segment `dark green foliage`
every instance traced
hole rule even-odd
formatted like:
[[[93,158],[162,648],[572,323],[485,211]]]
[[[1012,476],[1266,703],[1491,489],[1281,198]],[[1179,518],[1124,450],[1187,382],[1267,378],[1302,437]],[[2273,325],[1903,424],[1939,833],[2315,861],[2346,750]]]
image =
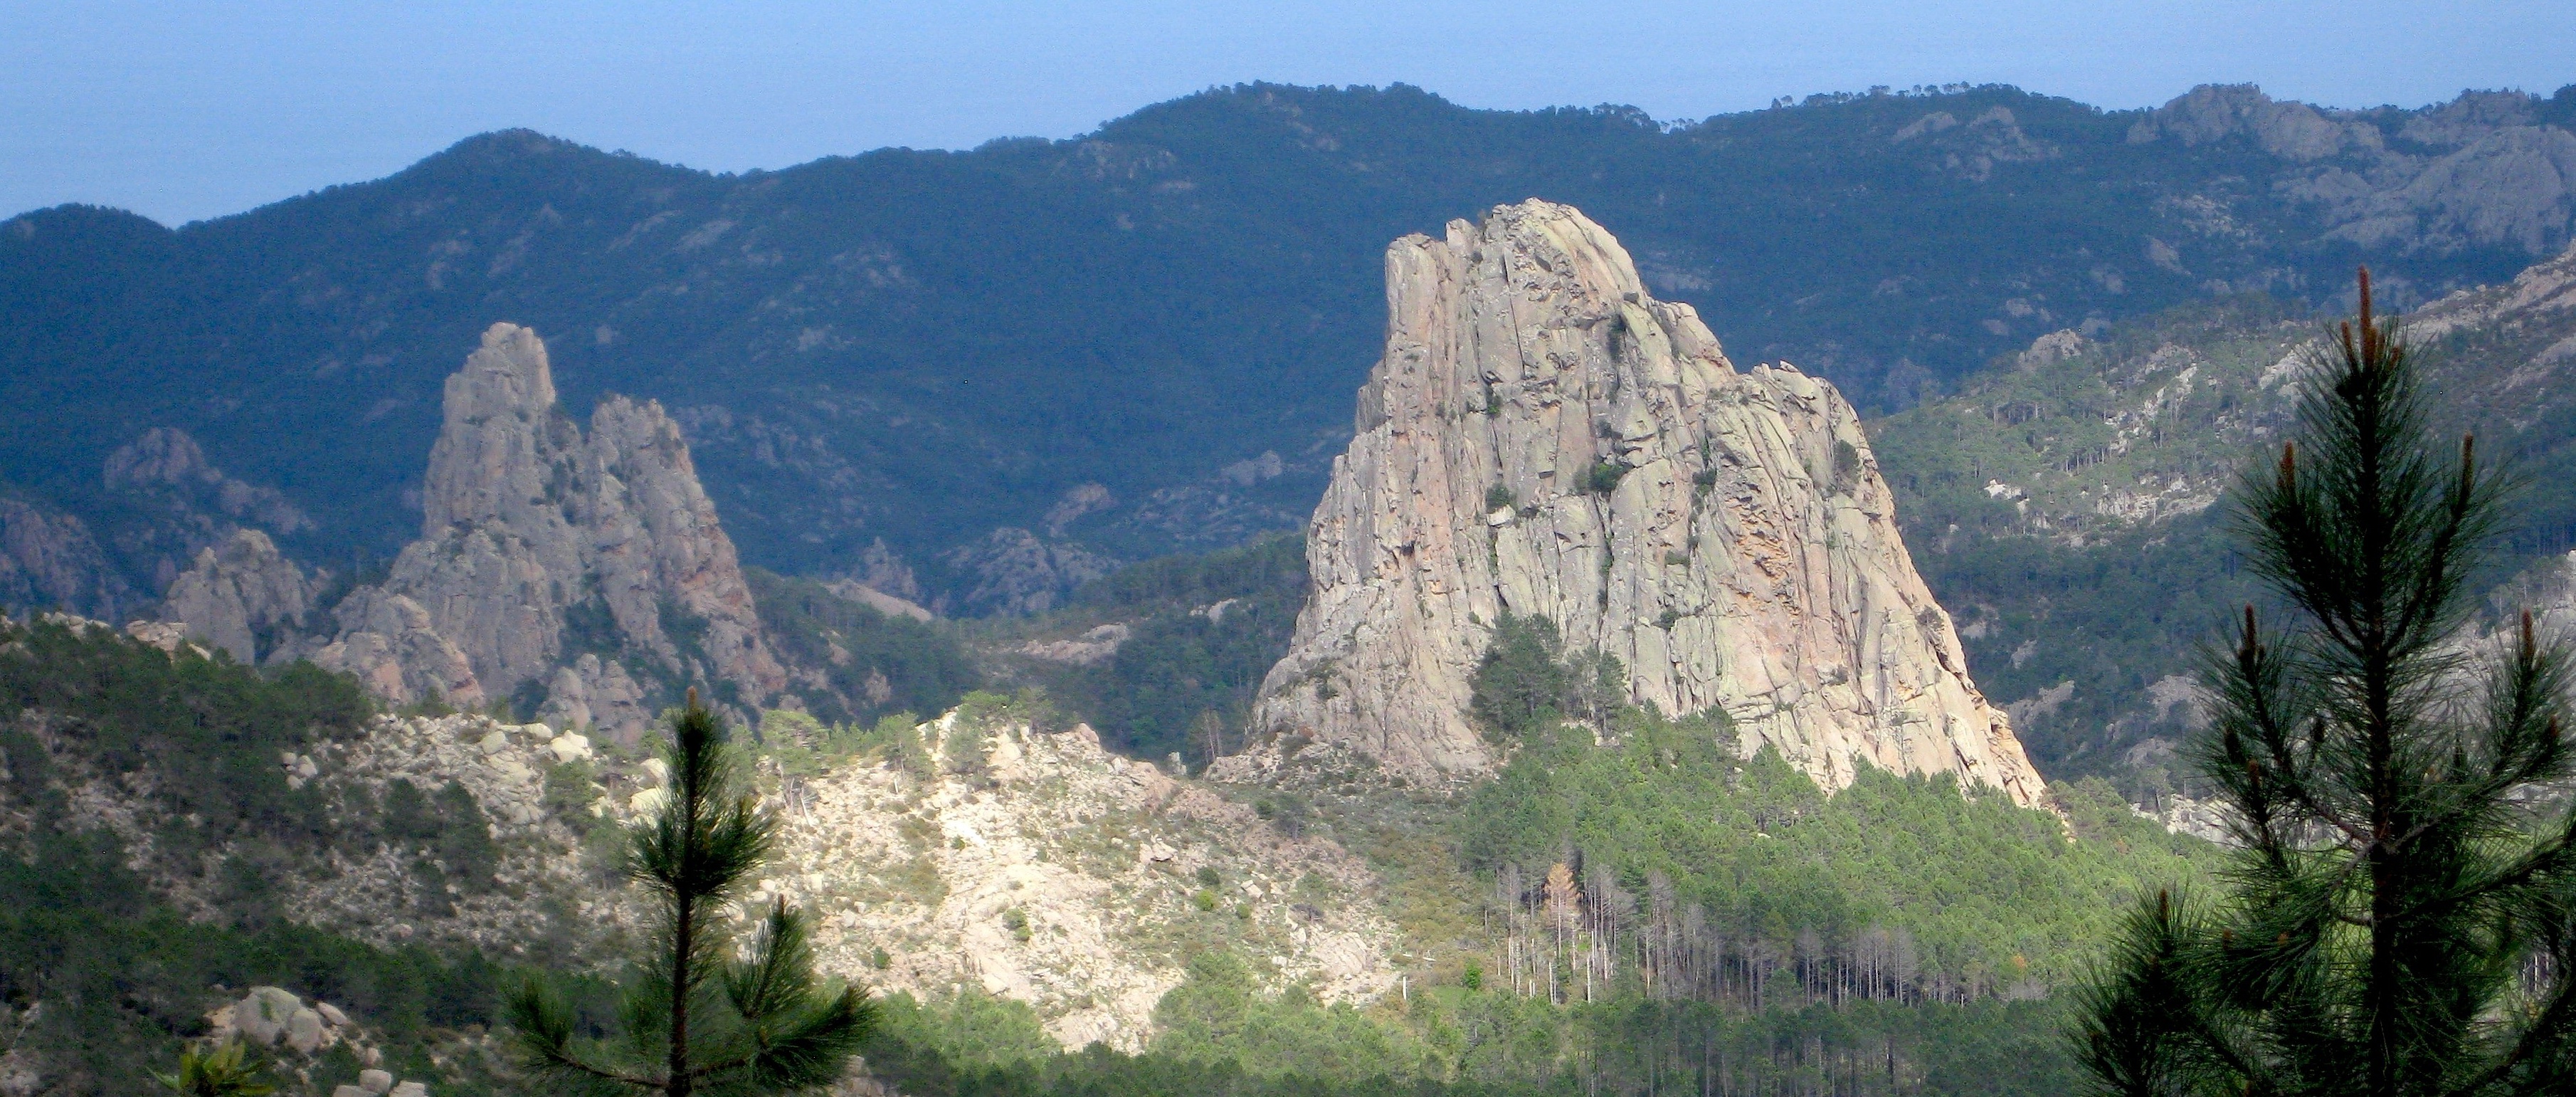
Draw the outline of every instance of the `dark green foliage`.
[[[875,608],[840,597],[812,580],[782,576],[759,568],[745,569],[762,621],[783,652],[794,664],[823,670],[832,684],[830,695],[806,697],[808,708],[824,720],[868,724],[894,712],[940,712],[983,683],[960,643],[938,623],[886,615]]]
[[[199,824],[160,836],[173,863],[248,834],[310,852],[339,840],[321,799],[291,793],[279,764],[281,753],[356,734],[371,709],[355,682],[299,662],[269,678],[224,658],[175,657],[118,636],[82,635],[58,624],[0,624],[0,749],[6,749],[15,786],[30,802],[43,802],[44,752],[21,738],[20,716],[33,710],[51,714],[51,728],[66,750],[111,773],[149,772],[157,804],[170,818],[195,817]]]
[[[1591,465],[1582,482],[1585,490],[1597,494],[1608,494],[1615,490],[1619,482],[1629,471],[1628,466],[1614,461],[1602,461]]]
[[[1864,462],[1857,448],[1847,441],[1838,439],[1833,444],[1830,495],[1849,495],[1859,482],[1859,477],[1865,470]]]
[[[1679,948],[1700,959],[1661,965],[1663,989],[1757,1008],[1780,1002],[1856,998],[1964,1000],[2073,976],[2115,918],[2111,906],[2143,885],[2190,878],[2202,869],[2206,846],[2138,818],[2100,784],[2055,789],[2078,823],[2078,841],[2067,842],[2058,819],[1994,796],[1965,797],[1949,777],[1902,777],[1864,767],[1854,785],[1829,798],[1770,749],[1740,760],[1722,724],[1664,720],[1631,709],[1612,722],[1612,746],[1594,747],[1588,734],[1526,744],[1495,780],[1472,793],[1458,825],[1459,850],[1471,866],[1496,878],[1497,925],[1535,898],[1552,864],[1566,864],[1589,895],[1605,880],[1626,896],[1615,935],[1635,934],[1640,951]],[[1529,976],[1489,962],[1484,978],[1532,994]],[[1613,987],[1640,974],[1625,961],[1611,973]]]
[[[740,762],[721,723],[690,694],[685,709],[672,716],[667,800],[656,814],[629,827],[625,873],[651,895],[654,919],[650,953],[641,957],[620,1009],[618,1038],[594,1038],[561,990],[542,977],[530,978],[508,996],[504,1012],[521,1068],[559,1091],[605,1094],[659,1093],[682,1097],[694,1092],[749,1096],[798,1092],[837,1081],[876,1023],[875,1006],[857,988],[827,986],[815,977],[804,915],[779,900],[738,952],[727,909],[770,855],[776,823],[741,786]]]
[[[1247,598],[1288,591],[1302,595],[1307,577],[1302,536],[1284,533],[1265,536],[1239,547],[1198,554],[1168,556],[1139,563],[1083,586],[1073,594],[1073,604],[1106,610],[1149,611],[1205,606],[1229,598]]]
[[[1232,731],[1241,726],[1264,676],[1285,653],[1307,584],[1301,538],[1279,534],[1235,549],[1148,561],[1089,584],[1076,593],[1072,620],[1087,621],[1103,615],[1132,621],[1130,636],[1110,659],[1093,667],[1035,666],[1028,671],[1060,706],[1092,725],[1108,748],[1153,761],[1177,751],[1195,766],[1210,760],[1210,731],[1201,718],[1213,713],[1215,737],[1227,753],[1242,747]]]
[[[2203,513],[2109,535],[2076,550],[2037,536],[1907,538],[1927,582],[1965,626],[1981,618],[1986,625],[1961,636],[1974,678],[1990,697],[2017,701],[2072,682],[2060,704],[2033,709],[2013,727],[2040,771],[2064,780],[2099,774],[2122,780],[2137,798],[2183,786],[2188,774],[2134,774],[2124,765],[2122,753],[2147,736],[2178,734],[2178,720],[2158,724],[2136,716],[2150,684],[2189,670],[2187,648],[2233,607],[2259,596],[2239,557],[2220,535],[2218,516]]]
[[[1743,760],[1723,717],[1671,720],[1627,706],[1615,659],[1565,654],[1552,622],[1506,615],[1475,678],[1471,712],[1485,729],[1519,748],[1497,779],[1471,792],[1455,831],[1461,856],[1496,885],[1488,920],[1508,941],[1479,976],[1518,993],[1565,1001],[1655,990],[1759,1011],[1785,1002],[1966,1000],[2030,993],[2076,973],[2112,920],[2105,903],[2142,885],[2193,877],[2205,847],[2140,819],[2103,783],[2055,788],[2078,840],[2065,842],[2060,819],[1961,789],[1949,778],[1900,777],[1868,768],[1832,799],[1770,749]],[[1580,889],[1587,935],[1601,950],[1589,975],[1528,962],[1568,946],[1541,911],[1556,888]],[[1586,721],[1555,735],[1570,713]]]
[[[480,954],[413,947],[384,950],[287,922],[278,908],[276,883],[285,873],[308,871],[332,850],[363,857],[385,842],[450,863],[468,888],[488,885],[495,856],[482,814],[451,785],[427,794],[405,783],[389,791],[390,807],[363,795],[341,800],[287,787],[278,755],[356,733],[368,710],[352,681],[299,665],[268,676],[225,660],[170,655],[126,640],[42,624],[0,626],[0,756],[5,756],[6,800],[43,821],[0,859],[0,1003],[22,1020],[28,1005],[43,1004],[17,1044],[45,1066],[49,1093],[126,1096],[155,1088],[148,1069],[179,1062],[183,1041],[200,1036],[217,989],[275,985],[340,1005],[386,1039],[390,1068],[413,1078],[432,1075],[429,1044],[489,1019],[501,971]],[[214,904],[189,917],[160,899],[126,863],[128,852],[105,830],[89,830],[51,781],[61,776],[30,729],[40,720],[62,754],[102,770],[143,774],[172,822],[151,831],[155,871],[199,872],[202,853],[223,844],[231,849],[199,891]],[[447,1070],[442,1094],[483,1093],[474,1077]],[[574,985],[584,1003],[595,996],[586,983]]]
[[[1486,511],[1491,512],[1513,507],[1516,503],[1516,494],[1506,485],[1498,483],[1488,488],[1484,502]]]
[[[1055,1051],[1025,1004],[986,997],[974,989],[922,1005],[900,994],[887,1001],[888,1022],[866,1050],[871,1073],[905,1093],[921,1095],[1147,1095],[1239,1097],[1532,1097],[1579,1094],[1645,1097],[1673,1093],[2058,1096],[2077,1083],[2073,1064],[2053,1035],[2057,1009],[2044,1003],[1893,1006],[1869,1002],[1745,1013],[1708,1004],[1631,997],[1571,1007],[1459,988],[1414,989],[1401,1000],[1368,1008],[1320,1005],[1301,990],[1265,991],[1232,955],[1211,952],[1190,961],[1187,979],[1157,1007],[1162,1028],[1143,1055],[1125,1055],[1098,1045],[1070,1054]]]
[[[437,1033],[486,1021],[501,972],[475,952],[445,954],[418,947],[383,950],[272,918],[251,929],[194,922],[157,900],[142,881],[124,867],[114,842],[99,832],[34,831],[27,857],[0,857],[0,1005],[17,1012],[42,1002],[37,1020],[17,1039],[35,1061],[47,1064],[51,1092],[86,1095],[133,1094],[151,1089],[150,1067],[177,1061],[184,1040],[202,1035],[214,988],[276,985],[339,1005],[385,1036],[392,1068],[414,1077],[430,1073],[426,1042]]]
[[[1489,737],[1499,742],[1514,742],[1554,730],[1559,722],[1572,719],[1599,725],[1625,700],[1625,674],[1617,659],[1602,652],[1566,654],[1555,622],[1545,617],[1516,615],[1506,609],[1493,627],[1492,640],[1472,682],[1470,714]]]
[[[190,1097],[264,1097],[276,1088],[259,1080],[263,1072],[263,1064],[246,1055],[246,1047],[236,1042],[208,1051],[190,1049],[182,1054],[177,1072],[170,1075],[155,1075],[155,1080],[171,1091]]]
[[[2289,629],[2262,630],[2248,605],[2232,651],[2210,651],[2202,684],[2213,699],[2213,727],[2195,743],[2197,768],[2233,810],[2234,849],[2219,897],[2195,904],[2161,892],[2128,920],[2116,954],[2087,993],[2075,1044],[2102,1093],[2487,1094],[2563,1092],[2576,1082],[2576,809],[2519,791],[2559,785],[2576,772],[2565,734],[2572,659],[2561,638],[2538,636],[2527,612],[2492,650],[2464,654],[2457,646],[2476,606],[2465,594],[2504,517],[2507,481],[2480,468],[2465,438],[2454,456],[2432,439],[2423,382],[2395,321],[2375,319],[2365,271],[2358,312],[2301,378],[2298,442],[2236,489],[2239,529],[2254,570],[2291,609]]]
[[[433,884],[425,889],[435,902],[445,904],[443,883],[454,882],[469,894],[487,891],[493,886],[501,852],[491,836],[489,822],[481,808],[459,782],[449,781],[433,795],[425,795],[407,778],[397,778],[387,784],[383,798],[382,830],[386,840],[420,850],[421,859],[414,867]]]

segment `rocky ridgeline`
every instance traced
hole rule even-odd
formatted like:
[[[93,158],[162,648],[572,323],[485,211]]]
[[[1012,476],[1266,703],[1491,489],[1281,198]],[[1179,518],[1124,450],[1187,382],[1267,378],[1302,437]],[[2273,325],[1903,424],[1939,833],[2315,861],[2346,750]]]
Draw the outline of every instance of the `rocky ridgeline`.
[[[782,856],[747,908],[783,895],[816,913],[818,953],[826,970],[881,989],[938,996],[966,983],[1032,1004],[1051,1033],[1071,1048],[1098,1041],[1133,1051],[1148,1038],[1155,1002],[1180,981],[1185,956],[1211,944],[1228,944],[1283,982],[1308,984],[1327,1001],[1373,998],[1393,985],[1393,927],[1376,912],[1367,867],[1327,837],[1283,835],[1248,809],[1153,767],[1108,753],[1088,726],[1047,734],[1011,717],[953,712],[919,729],[927,746],[926,778],[892,763],[848,762],[811,777],[774,776],[784,823]]]
[[[465,943],[494,956],[525,956],[538,945],[576,952],[633,920],[622,893],[601,883],[581,851],[582,839],[613,806],[660,782],[654,763],[611,765],[582,734],[461,715],[376,717],[357,736],[282,753],[276,760],[291,791],[323,803],[343,833],[375,834],[375,818],[348,815],[353,805],[385,805],[394,781],[407,781],[426,798],[455,785],[470,797],[478,818],[449,820],[450,825],[480,825],[490,841],[475,863],[447,864],[424,842],[398,835],[330,845],[280,880],[277,915],[383,946],[422,942]],[[55,732],[51,716],[30,712],[21,723],[48,752],[50,779],[68,799],[71,821],[108,832],[158,893],[196,917],[220,914],[209,888],[219,887],[220,874],[169,851],[157,834],[190,824],[170,817],[152,794],[153,774],[108,772]],[[210,656],[168,627],[142,621],[127,632],[184,659]],[[22,806],[0,800],[0,837],[48,823],[25,815]],[[48,619],[82,630],[109,631],[103,623],[55,615]],[[204,855],[218,862],[237,852],[224,846]],[[579,918],[566,922],[557,910],[575,911]]]
[[[600,771],[589,739],[577,733],[558,733],[544,723],[506,724],[479,715],[439,717],[380,717],[367,726],[363,737],[280,758],[290,784],[315,796],[332,796],[355,784],[380,801],[396,779],[431,793],[453,782],[470,795],[488,826],[499,859],[490,865],[443,865],[443,877],[424,877],[418,850],[386,843],[367,850],[333,850],[318,882],[291,890],[282,911],[293,920],[383,945],[429,940],[469,943],[490,956],[527,955],[532,944],[551,937],[578,945],[631,918],[617,889],[603,887],[579,848],[610,792],[606,785],[639,786],[650,780],[639,767],[626,777]],[[547,802],[549,775],[570,762],[583,764],[556,779],[579,782],[558,804]],[[489,887],[459,887],[444,879],[488,869]],[[578,915],[568,922],[547,908],[551,905]],[[425,893],[432,887],[447,891],[443,898]]]
[[[433,696],[468,709],[542,687],[540,716],[560,726],[595,727],[631,742],[650,722],[657,698],[681,685],[728,684],[747,706],[760,704],[784,688],[787,674],[766,646],[737,555],[701,485],[680,431],[657,404],[610,396],[595,407],[587,433],[559,412],[544,344],[527,328],[497,323],[446,386],[443,429],[433,448],[423,490],[423,537],[405,548],[382,583],[357,588],[313,622],[322,577],[308,574],[254,529],[204,551],[173,583],[161,616],[247,661],[304,659],[355,675],[376,695],[402,705]],[[256,651],[264,634],[289,637]]]
[[[1448,781],[1486,772],[1499,757],[1466,718],[1471,678],[1503,613],[1550,618],[1573,649],[1602,649],[1626,664],[1630,697],[1674,715],[1723,710],[1750,749],[1768,742],[1830,788],[1849,784],[1858,760],[1898,772],[1952,772],[2033,805],[2044,791],[2005,718],[1971,682],[1950,620],[1916,574],[1894,523],[1890,497],[1853,410],[1829,385],[1782,365],[1737,372],[1691,307],[1654,300],[1616,239],[1572,208],[1534,200],[1493,210],[1481,225],[1452,221],[1443,240],[1409,235],[1387,250],[1388,336],[1384,355],[1360,393],[1356,433],[1307,529],[1311,590],[1289,653],[1266,678],[1251,723],[1266,745],[1219,763],[1213,774],[1235,780],[1266,777],[1297,746],[1316,741],[1415,780]]]

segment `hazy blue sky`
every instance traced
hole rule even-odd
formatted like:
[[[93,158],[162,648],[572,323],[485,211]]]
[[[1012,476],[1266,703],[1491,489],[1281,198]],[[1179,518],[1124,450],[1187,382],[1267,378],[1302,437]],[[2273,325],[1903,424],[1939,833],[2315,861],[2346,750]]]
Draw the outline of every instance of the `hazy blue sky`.
[[[2152,106],[2200,82],[2257,82],[2277,95],[2333,105],[2423,104],[2471,87],[2549,91],[2576,80],[2576,0],[2224,3],[2189,0],[1956,0],[1898,5],[1806,0],[1741,3],[1328,0],[1260,5],[1171,0],[1077,3],[342,3],[0,0],[0,214],[71,200],[127,207],[170,223],[230,213],[333,183],[379,177],[472,133],[514,126],[712,170],[768,168],[890,145],[966,148],[998,135],[1070,136],[1151,102],[1233,82],[1416,84],[1470,106],[1627,103],[1669,120],[1754,108],[1779,95],[1959,81],[2005,82],[2110,107]]]

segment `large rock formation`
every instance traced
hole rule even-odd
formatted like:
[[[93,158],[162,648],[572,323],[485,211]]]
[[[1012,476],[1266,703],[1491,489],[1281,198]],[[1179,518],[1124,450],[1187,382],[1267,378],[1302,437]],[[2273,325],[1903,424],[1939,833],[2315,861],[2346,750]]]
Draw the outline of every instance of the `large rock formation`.
[[[279,641],[302,629],[328,577],[320,573],[309,575],[282,555],[270,537],[257,530],[239,528],[220,544],[200,549],[191,568],[174,579],[164,596],[161,619],[187,625],[190,631],[246,664],[280,648]]]
[[[1392,771],[1427,780],[1476,775],[1498,759],[1465,716],[1471,677],[1503,613],[1551,618],[1572,647],[1603,649],[1625,662],[1632,698],[1674,715],[1723,709],[1750,750],[1768,742],[1830,788],[1848,784],[1859,761],[1900,772],[1951,772],[2032,805],[2044,791],[2007,722],[1970,681],[1952,624],[1913,569],[1856,413],[1829,385],[1782,366],[1737,373],[1692,308],[1651,299],[1627,254],[1608,233],[1571,208],[1535,200],[1494,210],[1481,226],[1453,221],[1444,240],[1408,235],[1386,253],[1389,334],[1384,355],[1360,393],[1356,433],[1308,527],[1311,592],[1287,656],[1268,674],[1252,719],[1257,738],[1299,734],[1370,756]],[[1251,776],[1265,768],[1257,755],[1221,762],[1217,775]]]
[[[321,665],[354,673],[380,696],[404,704],[435,695],[469,707],[537,689],[549,718],[629,733],[640,729],[654,707],[638,676],[670,688],[697,683],[751,707],[775,695],[786,683],[783,669],[764,644],[747,583],[676,427],[657,404],[610,396],[596,407],[587,433],[559,413],[544,345],[528,328],[496,323],[445,389],[445,424],[432,452],[423,492],[424,534],[401,553],[383,583],[359,588],[332,608],[333,625],[261,655],[272,658],[308,656]],[[250,531],[205,554],[174,583],[166,615],[240,656],[263,625],[301,619],[312,592],[264,536]]]
[[[55,607],[113,618],[141,597],[115,569],[86,523],[74,515],[27,500],[0,494],[0,611],[21,613]]]
[[[313,528],[313,521],[275,488],[243,482],[214,465],[194,438],[180,428],[152,427],[110,454],[102,465],[103,536],[130,574],[165,594],[178,575],[189,567],[203,549],[225,543],[237,529],[252,528],[279,538]]]

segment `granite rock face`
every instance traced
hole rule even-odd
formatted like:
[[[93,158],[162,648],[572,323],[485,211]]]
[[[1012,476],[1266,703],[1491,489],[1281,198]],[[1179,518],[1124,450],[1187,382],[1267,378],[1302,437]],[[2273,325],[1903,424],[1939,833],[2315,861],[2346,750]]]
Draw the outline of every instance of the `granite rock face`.
[[[309,575],[280,552],[272,540],[259,530],[239,529],[218,545],[199,550],[192,567],[174,580],[164,596],[161,619],[186,625],[192,634],[231,654],[236,661],[249,664],[278,649],[280,639],[301,630],[328,578],[320,572]]]
[[[1115,562],[1066,541],[1043,539],[1025,528],[1003,527],[992,530],[981,540],[951,549],[940,561],[966,582],[967,592],[957,600],[963,608],[1017,615],[1041,614],[1062,604],[1073,590],[1114,570]]]
[[[2474,246],[2511,246],[2538,256],[2566,245],[2576,208],[2576,134],[2541,122],[2535,98],[2518,92],[2470,92],[2440,107],[2413,115],[2391,135],[2383,130],[2381,112],[2321,109],[2271,98],[2252,85],[2204,85],[2145,115],[2127,134],[2132,144],[2172,140],[2191,147],[2238,139],[2298,166],[2275,184],[2279,195],[2315,208],[2327,228],[2324,240],[2364,247],[2396,246],[2406,252],[2447,253]]]
[[[1626,664],[1630,697],[1672,715],[1724,710],[1748,751],[1770,743],[1829,788],[1850,783],[1858,760],[1896,772],[1949,772],[2035,805],[2044,792],[2006,718],[1971,682],[1952,623],[1914,571],[1857,415],[1830,385],[1784,366],[1737,372],[1691,307],[1653,300],[1618,241],[1572,208],[1534,200],[1493,210],[1481,225],[1452,221],[1443,240],[1409,235],[1387,251],[1388,343],[1360,396],[1355,435],[1307,529],[1311,589],[1288,654],[1268,675],[1252,718],[1257,755],[1291,734],[1370,757],[1387,770],[1425,781],[1474,777],[1499,761],[1466,717],[1471,677],[1503,613],[1549,617],[1573,649],[1602,649]],[[1270,766],[1251,754],[1221,761],[1212,776],[1256,776]]]
[[[1153,1035],[1155,1006],[1185,975],[1165,928],[1221,912],[1235,928],[1234,946],[1266,985],[1303,986],[1322,1002],[1366,1002],[1397,990],[1396,927],[1384,917],[1367,863],[1325,835],[1268,825],[1249,807],[1105,749],[1087,724],[1048,733],[1008,714],[951,712],[914,730],[933,762],[914,771],[887,763],[843,763],[796,782],[781,807],[778,858],[747,901],[757,908],[776,895],[816,913],[813,946],[822,973],[865,981],[881,993],[941,994],[966,984],[1030,1004],[1047,1031],[1070,1051],[1097,1041],[1125,1050],[1141,1050]]]
[[[118,617],[122,609],[143,599],[116,570],[87,524],[74,515],[24,499],[0,497],[0,610],[24,611],[60,607],[104,617]]]
[[[201,550],[222,544],[237,530],[252,527],[275,537],[288,537],[313,528],[314,522],[275,488],[245,482],[216,467],[192,435],[173,426],[152,427],[108,456],[102,466],[102,484],[117,506],[101,533],[134,577],[165,593],[180,573],[191,567]]]
[[[596,406],[587,433],[559,412],[544,345],[532,330],[506,323],[493,326],[444,391],[444,427],[432,450],[423,490],[423,536],[404,549],[381,586],[362,588],[336,608],[338,631],[307,646],[317,663],[355,672],[386,698],[409,702],[433,687],[450,703],[472,704],[542,685],[554,716],[630,734],[650,718],[644,691],[619,660],[672,684],[730,684],[745,703],[757,705],[784,688],[785,672],[764,643],[747,581],[698,478],[680,431],[657,404],[610,396]]]

